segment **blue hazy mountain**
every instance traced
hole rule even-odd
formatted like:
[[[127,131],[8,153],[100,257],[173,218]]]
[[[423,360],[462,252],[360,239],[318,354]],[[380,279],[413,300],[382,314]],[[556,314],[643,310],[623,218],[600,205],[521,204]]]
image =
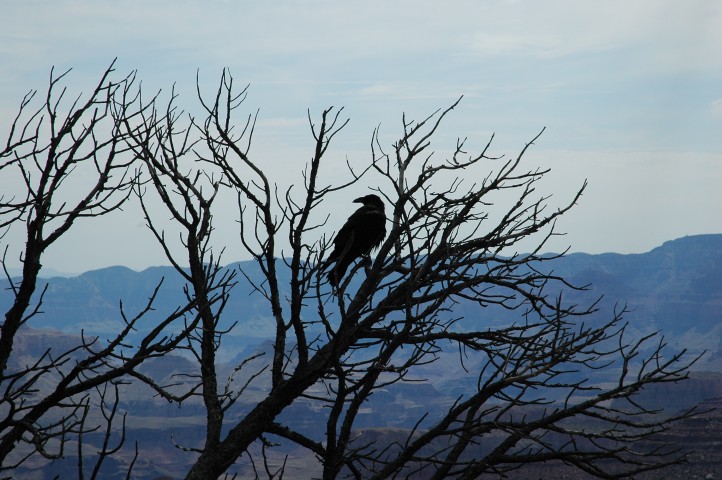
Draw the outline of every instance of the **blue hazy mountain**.
[[[631,331],[640,334],[660,329],[674,348],[691,348],[696,351],[707,350],[708,354],[698,368],[722,371],[722,235],[698,235],[669,241],[649,252],[638,254],[597,254],[573,253],[549,262],[542,262],[541,268],[568,279],[574,286],[590,285],[587,291],[565,290],[565,298],[572,303],[588,304],[601,296],[600,311],[596,316],[601,321],[609,318],[615,305],[626,304],[630,311],[624,316],[631,324]],[[138,272],[119,265],[87,272],[74,277],[56,277],[42,280],[38,292],[47,281],[48,286],[42,302],[41,313],[30,320],[29,326],[36,329],[55,329],[67,334],[84,334],[110,338],[124,326],[120,312],[121,301],[125,315],[131,317],[144,308],[155,288],[161,283],[152,310],[138,327],[153,325],[154,320],[170,313],[183,301],[184,279],[171,267],[154,267]],[[228,326],[238,322],[226,340],[228,348],[237,351],[260,343],[273,336],[274,326],[269,308],[264,298],[239,274],[224,313],[222,323]],[[464,317],[460,327],[468,329],[516,321],[521,312],[479,308],[475,303],[462,301],[455,309],[454,315]],[[243,273],[259,285],[264,281],[261,272],[253,260],[227,265],[229,269],[243,269]],[[0,306],[5,312],[11,300],[11,292],[5,287],[0,292]],[[283,262],[278,261],[282,287],[287,284],[289,273]],[[363,276],[361,272],[356,274],[356,282]]]
[[[701,235],[672,240],[644,254],[572,254],[537,265],[579,286],[590,285],[586,291],[564,290],[565,300],[585,306],[601,297],[599,312],[584,322],[608,321],[616,305],[627,304],[628,335],[639,336],[660,329],[673,350],[689,349],[693,354],[707,350],[687,383],[658,385],[641,392],[646,405],[671,411],[722,396],[722,235]],[[184,279],[171,267],[154,267],[138,272],[119,266],[87,272],[74,277],[43,279],[38,291],[48,283],[39,314],[33,317],[19,335],[13,354],[25,365],[51,347],[62,352],[77,344],[79,334],[111,338],[124,326],[120,313],[120,304],[128,317],[142,310],[156,287],[160,284],[153,309],[139,326],[135,336],[182,303]],[[191,459],[181,454],[174,443],[193,446],[202,437],[205,414],[200,399],[191,397],[181,408],[153,394],[137,381],[124,386],[121,408],[128,412],[127,435],[129,445],[139,442],[145,452],[152,452],[153,460],[134,469],[138,479],[152,479],[186,470]],[[359,415],[357,425],[369,435],[386,436],[412,428],[425,412],[447,408],[462,394],[477,387],[477,376],[460,369],[456,352],[421,368],[425,383],[395,384],[376,392]],[[227,379],[240,361],[257,352],[268,352],[259,362],[270,357],[274,324],[265,299],[252,288],[241,274],[223,313],[221,328],[237,325],[224,339],[218,374]],[[461,301],[454,309],[453,316],[465,318],[456,325],[461,328],[485,328],[520,320],[521,312],[479,307],[476,303]],[[196,374],[199,366],[189,357],[170,355],[145,362],[140,371],[164,384],[175,383],[180,375]],[[317,405],[302,399],[283,412],[281,421],[322,439],[324,425],[318,423]],[[709,442],[711,452],[718,448],[719,428],[709,428],[711,419],[700,432],[689,421],[678,433],[681,442]],[[263,397],[270,386],[269,379],[261,376],[245,391],[229,421],[234,420]],[[77,460],[71,456],[43,467],[47,478],[65,472],[72,477]],[[258,285],[263,281],[259,266],[250,261],[227,265],[228,269],[240,269]],[[119,456],[106,471],[106,478],[124,478],[129,459]],[[6,287],[0,290],[0,308],[7,310],[13,294]],[[15,471],[16,479],[35,478],[40,470]],[[281,285],[288,285],[288,271],[279,260]],[[615,373],[599,371],[598,382]],[[359,282],[364,273],[359,271],[354,281]],[[260,367],[249,364],[249,370],[258,371]],[[91,443],[103,440],[89,437]],[[289,455],[302,455],[292,450]],[[314,309],[309,307],[309,319]]]

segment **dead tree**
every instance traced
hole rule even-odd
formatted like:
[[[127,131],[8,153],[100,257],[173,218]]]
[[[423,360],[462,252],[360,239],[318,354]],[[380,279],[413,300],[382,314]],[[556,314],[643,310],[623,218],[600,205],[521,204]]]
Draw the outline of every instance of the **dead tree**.
[[[223,388],[211,363],[217,343],[201,338],[222,323],[222,310],[211,312],[196,343],[200,377],[197,386],[203,393],[208,421],[206,440],[186,479],[218,478],[247,456],[257,476],[283,477],[285,462],[276,463],[267,455],[277,443],[293,443],[317,458],[322,478],[475,478],[486,473],[501,474],[528,464],[560,460],[601,478],[617,478],[683,461],[685,453],[662,449],[638,450],[632,447],[690,412],[668,417],[636,403],[633,395],[647,385],[685,379],[690,362],[678,354],[668,355],[657,335],[637,340],[625,336],[624,309],[612,312],[604,323],[584,321],[597,310],[594,302],[583,308],[565,301],[565,292],[579,289],[552,273],[554,257],[540,253],[555,230],[555,220],[577,204],[585,185],[565,204],[555,209],[535,188],[548,170],[523,168],[523,157],[540,133],[513,158],[491,156],[491,140],[477,154],[466,153],[466,141],[459,141],[444,159],[431,152],[431,139],[459,101],[419,122],[403,120],[401,136],[387,155],[374,132],[371,162],[360,168],[349,167],[348,182],[335,186],[323,182],[323,165],[330,143],[346,124],[337,110],[324,110],[317,125],[308,115],[315,144],[300,184],[280,193],[265,163],[250,154],[257,114],[238,118],[248,87],[236,94],[231,76],[224,71],[217,93],[209,99],[198,93],[207,117],[200,121],[190,117],[182,128],[171,115],[154,143],[139,139],[157,191],[177,221],[184,225],[211,218],[211,213],[195,214],[209,207],[218,188],[233,189],[238,199],[241,243],[256,261],[265,278],[252,286],[266,299],[275,330],[271,359],[248,382],[270,369],[271,386],[264,397],[237,421],[228,420],[231,405],[244,393]],[[443,409],[426,412],[402,439],[366,440],[356,425],[359,412],[377,391],[397,383],[419,381],[416,371],[448,354],[455,349],[461,369],[473,364],[477,387]],[[358,263],[336,290],[330,288],[321,270],[329,238],[320,234],[332,196],[340,190],[369,184],[391,207],[390,232],[371,264]],[[302,401],[319,403],[324,435],[310,433],[278,420],[285,409]],[[490,326],[484,317],[491,307],[517,313],[517,322]],[[597,386],[589,377],[598,369],[611,369],[617,376],[613,387]],[[200,283],[188,277],[200,299],[215,269],[203,270]],[[454,311],[461,305],[473,305],[473,328]],[[537,240],[531,253],[519,253],[516,246],[529,237]],[[174,201],[157,179],[163,177],[179,195]],[[579,419],[593,420],[594,428],[577,428]],[[611,407],[611,400],[629,400],[627,408]],[[281,281],[280,270],[290,273],[290,283]],[[180,132],[181,144],[173,141],[172,131]]]
[[[222,268],[222,253],[214,253],[210,242],[213,229],[213,215],[214,203],[221,184],[210,169],[203,170],[194,167],[200,146],[191,120],[184,128],[180,128],[182,114],[174,108],[175,94],[171,99],[165,111],[159,110],[156,98],[142,107],[144,114],[139,122],[126,121],[124,126],[128,135],[128,145],[145,165],[143,172],[150,178],[148,182],[138,182],[136,190],[147,224],[162,247],[168,259],[186,283],[183,294],[194,307],[196,322],[185,327],[191,332],[180,349],[189,351],[197,361],[200,370],[196,373],[188,372],[181,383],[187,390],[173,392],[151,379],[136,375],[166,399],[180,403],[194,396],[201,396],[207,412],[206,433],[203,447],[186,447],[190,452],[214,449],[221,434],[225,410],[232,407],[237,397],[226,384],[225,393],[219,393],[219,382],[216,370],[216,351],[225,332],[219,322],[230,293],[235,284],[236,271]],[[173,227],[179,227],[180,246],[175,250],[166,236],[162,221],[153,218],[149,204],[159,201],[171,215]]]
[[[0,174],[20,187],[16,195],[4,194],[0,200],[0,227],[4,236],[11,228],[26,231],[24,248],[20,254],[23,274],[18,278],[11,277],[6,262],[11,245],[5,245],[2,263],[9,288],[3,295],[11,295],[11,306],[5,313],[0,342],[0,471],[10,473],[28,459],[37,455],[53,461],[68,456],[77,456],[79,478],[98,478],[105,459],[115,454],[124,444],[124,415],[119,409],[122,385],[138,374],[136,370],[143,362],[179,348],[191,336],[201,319],[197,302],[191,300],[160,317],[136,345],[130,345],[129,335],[154,307],[154,301],[161,285],[149,292],[145,307],[136,312],[126,312],[120,299],[117,336],[107,339],[86,337],[81,330],[65,342],[52,346],[28,364],[13,355],[13,346],[18,339],[29,332],[32,317],[42,314],[43,296],[49,286],[39,280],[43,254],[77,223],[113,213],[127,204],[134,186],[138,187],[137,158],[128,146],[128,136],[121,127],[143,117],[134,72],[116,81],[112,63],[89,95],[67,100],[63,83],[68,72],[58,75],[52,72],[47,94],[36,108],[37,91],[24,96],[17,115],[9,126],[7,140],[0,151]],[[104,431],[102,445],[86,445],[87,434]],[[211,296],[204,301],[212,305],[217,299]]]
[[[349,163],[347,181],[331,184],[325,174],[330,144],[346,125],[340,110],[326,109],[315,122],[309,113],[313,146],[300,183],[282,192],[274,181],[272,166],[251,153],[257,114],[241,115],[248,87],[236,92],[231,75],[224,71],[217,91],[209,98],[198,92],[204,114],[200,119],[177,111],[175,93],[164,107],[157,96],[143,99],[132,75],[118,82],[109,81],[110,67],[86,103],[78,101],[62,116],[54,92],[59,79],[53,76],[45,104],[22,120],[33,96],[25,97],[1,155],[0,174],[16,170],[28,193],[0,201],[1,227],[27,227],[22,279],[10,280],[14,303],[5,316],[0,343],[0,460],[7,471],[31,456],[62,457],[70,440],[77,441],[80,477],[85,470],[82,452],[86,434],[101,427],[106,433],[91,476],[122,446],[122,383],[139,380],[168,401],[180,404],[199,397],[206,413],[205,435],[197,444],[180,446],[194,455],[187,479],[219,478],[250,465],[257,477],[282,478],[287,464],[272,453],[278,444],[294,444],[318,460],[318,478],[477,478],[485,474],[500,475],[533,463],[560,461],[601,478],[618,478],[684,461],[684,453],[640,442],[693,412],[670,416],[635,402],[635,393],[646,386],[685,379],[692,360],[666,351],[662,337],[630,338],[621,308],[600,323],[596,303],[578,307],[567,295],[579,289],[553,273],[554,256],[541,254],[559,218],[576,204],[585,187],[558,208],[536,190],[547,169],[526,169],[524,157],[538,135],[513,158],[491,155],[492,140],[472,155],[462,139],[441,155],[431,150],[440,126],[461,100],[418,122],[403,119],[400,138],[385,151],[377,131],[372,135],[371,159],[360,167]],[[152,233],[185,284],[177,309],[162,314],[137,344],[129,344],[128,334],[153,307],[159,284],[141,311],[129,315],[121,308],[122,327],[115,338],[105,340],[82,338],[73,348],[48,352],[30,366],[13,363],[12,342],[39,310],[43,294],[35,295],[42,254],[78,220],[116,211],[133,193]],[[370,190],[384,198],[390,215],[386,238],[373,260],[359,261],[333,289],[321,269],[332,235],[325,226],[332,204],[343,189]],[[451,402],[419,414],[415,426],[392,435],[371,435],[359,427],[360,411],[388,386],[424,381],[419,372],[431,364],[451,358],[469,374],[474,384]],[[237,364],[234,371],[248,371],[242,382],[220,378],[217,356],[224,334],[236,325],[224,309],[236,283],[247,280],[266,303],[275,334],[268,355],[256,352]],[[224,268],[213,225],[219,214],[219,198],[227,193],[236,197],[241,246],[252,256],[264,278],[258,282],[242,271]],[[137,369],[143,361],[179,350],[195,358],[197,370],[185,374],[181,385],[167,386]],[[84,164],[97,178],[79,195],[67,197],[61,189]],[[312,404],[321,433],[283,418],[284,411]],[[268,387],[259,402],[245,403],[248,385],[267,379]],[[99,408],[104,425],[90,425],[90,408]],[[614,376],[614,383],[593,381],[600,369]],[[491,312],[507,312],[513,321],[493,321]],[[521,241],[535,244],[530,253],[519,253]]]

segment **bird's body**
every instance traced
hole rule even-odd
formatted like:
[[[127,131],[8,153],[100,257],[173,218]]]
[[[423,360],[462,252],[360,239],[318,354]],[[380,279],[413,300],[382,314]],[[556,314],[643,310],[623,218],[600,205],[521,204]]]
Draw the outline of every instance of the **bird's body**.
[[[386,219],[383,201],[376,195],[371,194],[355,199],[355,203],[362,203],[361,207],[352,214],[337,234],[334,240],[334,249],[326,260],[324,266],[328,267],[331,263],[335,263],[328,276],[331,285],[337,286],[348,268],[354,260],[369,253],[374,249],[379,247],[386,233]]]

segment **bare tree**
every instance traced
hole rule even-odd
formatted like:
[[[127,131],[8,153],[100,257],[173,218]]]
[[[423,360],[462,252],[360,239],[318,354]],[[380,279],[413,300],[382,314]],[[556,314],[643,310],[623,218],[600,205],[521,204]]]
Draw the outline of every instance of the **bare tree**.
[[[600,323],[596,303],[579,307],[567,297],[580,289],[552,272],[557,255],[541,254],[558,218],[574,206],[586,187],[557,209],[535,189],[548,170],[524,168],[524,156],[541,132],[512,159],[491,155],[492,139],[477,153],[467,153],[467,140],[459,140],[444,156],[431,150],[440,126],[462,99],[418,122],[402,119],[400,139],[386,148],[373,131],[370,161],[359,167],[349,163],[347,181],[332,185],[323,179],[330,144],[346,125],[341,110],[329,108],[315,121],[309,112],[313,147],[300,184],[280,191],[267,164],[250,153],[258,114],[242,112],[248,88],[235,89],[232,76],[224,71],[217,91],[210,98],[197,91],[203,111],[201,119],[178,111],[175,93],[164,107],[156,95],[144,102],[138,89],[131,94],[132,77],[106,85],[104,76],[93,98],[102,93],[112,126],[111,155],[80,155],[81,148],[67,148],[73,162],[87,158],[98,168],[99,183],[76,208],[52,211],[47,188],[28,185],[28,198],[1,203],[5,226],[26,221],[30,237],[41,239],[22,258],[33,287],[14,289],[18,313],[7,314],[1,340],[10,344],[3,362],[4,419],[0,425],[0,460],[23,440],[33,454],[51,455],[45,446],[52,439],[87,433],[84,412],[91,407],[84,392],[99,391],[107,433],[116,425],[123,381],[141,381],[168,401],[180,404],[200,397],[206,414],[205,437],[195,445],[177,445],[194,457],[186,479],[230,477],[249,464],[257,477],[283,478],[290,460],[273,453],[280,444],[293,444],[318,460],[319,478],[477,478],[485,474],[501,475],[530,464],[560,461],[601,478],[619,478],[685,461],[684,452],[639,443],[693,412],[670,416],[635,402],[635,393],[649,385],[683,380],[693,359],[667,353],[662,337],[630,338],[621,308]],[[129,319],[121,309],[126,328],[105,345],[88,338],[68,353],[41,358],[36,365],[6,372],[13,337],[38,308],[28,310],[40,267],[39,255],[56,237],[42,234],[54,220],[69,225],[79,217],[113,212],[134,191],[150,230],[185,283],[181,306],[161,318],[137,345],[125,346],[128,331],[153,307],[153,293],[145,309]],[[386,200],[390,213],[388,235],[374,258],[361,259],[333,289],[322,270],[332,234],[324,228],[331,203],[340,190],[370,188]],[[475,381],[452,401],[419,414],[415,426],[391,435],[359,428],[361,410],[389,386],[423,382],[422,372],[431,364],[452,358]],[[247,281],[266,302],[275,333],[268,356],[259,351],[239,361],[229,378],[221,378],[217,356],[224,335],[236,325],[224,309],[236,284]],[[241,244],[262,272],[261,281],[241,270],[223,268],[213,229],[221,194],[236,197]],[[60,140],[38,145],[40,110],[17,135],[16,119],[3,154],[3,168],[26,168],[24,158],[41,170],[63,164],[54,153],[42,164],[38,154],[57,151]],[[198,367],[173,386],[164,385],[139,371],[141,361],[175,351],[190,355]],[[55,390],[44,399],[31,400],[34,381],[52,370],[58,376]],[[315,405],[315,429],[283,417],[284,411]],[[267,378],[269,386],[260,402],[244,403],[249,385]],[[60,405],[69,410],[60,423],[42,425],[43,414]],[[65,132],[74,141],[96,135],[69,133],[80,110],[51,132]],[[108,433],[93,474],[117,450]],[[612,383],[599,384],[592,379],[602,369],[615,377]],[[505,312],[515,320],[495,323],[489,312]],[[531,253],[519,253],[521,241],[534,243]],[[71,368],[60,368],[73,354],[81,357]],[[49,176],[61,180],[72,168]],[[46,110],[54,112],[49,94]]]
[[[219,321],[231,290],[235,284],[236,271],[221,268],[221,254],[214,254],[209,242],[213,231],[213,207],[220,185],[220,179],[214,178],[213,172],[193,169],[199,140],[192,140],[193,129],[189,126],[179,129],[179,115],[173,106],[174,94],[167,109],[159,115],[155,98],[142,109],[151,113],[136,124],[126,119],[125,124],[128,134],[128,142],[136,157],[144,162],[153,190],[172,217],[173,223],[180,227],[182,259],[178,258],[166,237],[163,227],[156,224],[148,206],[146,185],[138,181],[137,191],[147,223],[175,269],[187,283],[184,292],[188,302],[195,307],[197,322],[187,326],[191,332],[182,348],[191,352],[201,369],[197,375],[189,374],[188,390],[182,393],[171,393],[168,389],[145,377],[137,376],[164,397],[179,402],[199,394],[202,398],[207,412],[205,450],[214,448],[220,436],[225,411],[233,405],[236,397],[229,391],[219,393],[215,354],[224,333]]]
[[[315,145],[301,185],[279,192],[262,160],[252,158],[251,148],[257,115],[237,117],[248,88],[235,93],[231,76],[224,71],[217,93],[208,100],[198,91],[206,116],[201,122],[190,116],[180,129],[170,107],[153,143],[137,138],[159,195],[178,222],[197,222],[194,205],[210,207],[218,188],[231,188],[238,197],[240,240],[263,272],[263,281],[252,285],[267,301],[275,326],[272,356],[248,381],[270,369],[271,389],[240,420],[228,422],[229,407],[244,393],[221,384],[211,363],[216,344],[209,339],[222,322],[220,309],[210,313],[198,338],[199,381],[208,417],[207,439],[186,479],[218,478],[247,454],[258,477],[282,478],[286,462],[274,463],[267,453],[280,442],[294,443],[318,458],[322,478],[474,478],[486,473],[502,474],[532,462],[562,461],[601,478],[617,478],[683,461],[685,453],[667,450],[639,450],[631,447],[692,412],[670,417],[648,409],[633,400],[635,393],[646,385],[684,379],[690,362],[678,354],[666,356],[663,342],[655,336],[635,340],[627,337],[622,308],[600,325],[583,321],[597,310],[595,302],[584,308],[564,302],[564,292],[578,289],[544,267],[559,257],[539,253],[553,234],[556,219],[573,207],[583,192],[585,184],[567,204],[554,210],[535,188],[547,170],[524,170],[522,158],[541,132],[512,159],[490,156],[491,141],[477,154],[466,153],[466,141],[458,141],[447,158],[437,160],[429,146],[440,125],[461,100],[419,122],[404,120],[402,134],[387,154],[374,131],[371,162],[359,170],[349,165],[349,181],[339,186],[322,184],[322,170],[329,145],[346,124],[337,109],[323,111],[318,125],[308,116]],[[414,372],[447,354],[456,349],[460,364],[478,365],[476,389],[461,396],[445,409],[426,412],[402,439],[368,440],[355,425],[361,408],[374,393],[395,383],[419,381]],[[359,262],[336,291],[328,286],[321,267],[329,242],[318,230],[325,222],[324,206],[335,192],[370,182],[392,207],[391,230],[375,259]],[[323,405],[324,432],[321,436],[279,421],[280,414],[290,405],[307,400]],[[519,314],[516,323],[488,327],[484,314],[489,305]],[[616,369],[617,379],[613,388],[594,384],[588,377],[597,369]],[[463,327],[456,306],[476,304],[474,328]],[[218,267],[204,269],[205,281],[191,281],[200,300]],[[538,238],[532,253],[519,254],[514,247],[527,238]],[[179,194],[175,202],[158,180],[162,175]],[[627,399],[629,408],[612,407],[611,400]],[[579,419],[593,420],[594,428],[579,428]],[[281,281],[281,269],[290,273],[290,282]],[[259,453],[264,470],[256,467]],[[175,130],[183,142],[173,140]]]
[[[29,321],[40,313],[47,282],[37,294],[42,255],[78,222],[112,214],[125,205],[139,181],[135,165],[137,160],[128,146],[129,137],[122,131],[123,122],[134,122],[145,114],[139,107],[140,91],[136,88],[134,72],[119,80],[112,80],[114,69],[112,63],[87,98],[80,95],[67,105],[63,83],[68,72],[56,76],[52,70],[47,94],[38,107],[32,107],[38,93],[34,91],[24,97],[17,115],[10,125],[7,141],[0,153],[0,174],[16,181],[24,194],[0,198],[0,227],[5,235],[11,228],[26,229],[25,246],[20,258],[23,268],[20,278],[12,278],[6,265],[9,245],[5,246],[2,262],[12,301],[5,315],[0,342],[0,470],[11,471],[36,455],[54,461],[71,454],[68,447],[77,446],[78,478],[97,478],[104,459],[116,453],[124,443],[125,422],[119,410],[121,385],[137,374],[136,369],[142,362],[174,350],[191,335],[201,318],[194,299],[158,319],[136,345],[130,345],[129,335],[152,309],[160,284],[149,293],[146,305],[137,312],[126,312],[121,301],[118,314],[120,329],[114,338],[106,339],[85,336],[82,332],[51,347],[29,364],[13,355],[14,343],[29,332]],[[87,434],[105,430],[101,448],[94,453],[95,463],[88,472],[83,459]]]

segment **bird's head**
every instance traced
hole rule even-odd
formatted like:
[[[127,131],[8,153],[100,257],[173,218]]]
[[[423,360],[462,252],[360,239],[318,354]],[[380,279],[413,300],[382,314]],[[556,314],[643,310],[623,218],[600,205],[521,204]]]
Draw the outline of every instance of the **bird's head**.
[[[373,206],[379,208],[383,210],[384,208],[384,204],[380,197],[374,194],[370,194],[365,196],[357,198],[352,202],[356,203],[360,203],[366,206]]]

